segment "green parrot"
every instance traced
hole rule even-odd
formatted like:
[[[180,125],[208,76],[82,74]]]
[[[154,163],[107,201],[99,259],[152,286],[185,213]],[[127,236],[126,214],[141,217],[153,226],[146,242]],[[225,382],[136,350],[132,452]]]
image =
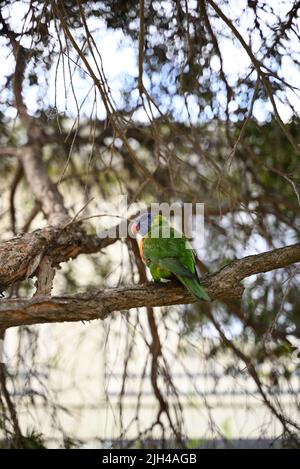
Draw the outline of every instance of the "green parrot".
[[[195,259],[193,251],[184,235],[175,230],[162,215],[154,215],[149,212],[141,214],[134,222],[131,227],[131,231],[136,238],[139,245],[140,253],[142,260],[149,268],[154,281],[158,282],[162,279],[169,279],[175,276],[192,294],[196,299],[210,301],[210,297],[200,284],[195,265]]]

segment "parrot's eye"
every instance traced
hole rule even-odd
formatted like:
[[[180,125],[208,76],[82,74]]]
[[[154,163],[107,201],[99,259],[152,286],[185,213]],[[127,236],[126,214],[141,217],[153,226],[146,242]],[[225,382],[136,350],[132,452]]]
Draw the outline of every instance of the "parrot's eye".
[[[140,223],[139,221],[136,225],[136,231],[138,232],[140,229]]]

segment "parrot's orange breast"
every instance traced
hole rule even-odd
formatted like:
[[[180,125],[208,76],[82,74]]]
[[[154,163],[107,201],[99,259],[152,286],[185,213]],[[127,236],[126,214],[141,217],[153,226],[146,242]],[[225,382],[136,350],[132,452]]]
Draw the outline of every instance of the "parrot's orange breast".
[[[143,244],[144,238],[143,236],[140,240],[139,245],[139,249],[141,258],[145,264],[145,260],[143,256]]]

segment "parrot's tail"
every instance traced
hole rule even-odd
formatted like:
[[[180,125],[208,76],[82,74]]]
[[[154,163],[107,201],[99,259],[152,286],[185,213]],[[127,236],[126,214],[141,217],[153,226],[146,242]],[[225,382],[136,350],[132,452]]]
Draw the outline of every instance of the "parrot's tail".
[[[178,278],[183,285],[189,290],[191,294],[197,298],[197,299],[206,301],[210,301],[210,297],[209,296],[202,286],[201,286],[197,277],[190,278],[182,276],[178,276]]]

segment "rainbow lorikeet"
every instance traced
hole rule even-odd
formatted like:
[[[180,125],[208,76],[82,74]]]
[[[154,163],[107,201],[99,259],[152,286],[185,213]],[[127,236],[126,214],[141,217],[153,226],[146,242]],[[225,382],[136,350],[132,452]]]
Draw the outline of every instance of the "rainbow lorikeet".
[[[134,220],[131,229],[139,244],[140,254],[143,261],[149,268],[154,281],[158,282],[162,279],[169,279],[174,276],[198,299],[209,301],[209,296],[200,284],[195,265],[195,259],[193,251],[184,235],[175,230],[162,215],[154,215],[150,213],[144,213]]]

